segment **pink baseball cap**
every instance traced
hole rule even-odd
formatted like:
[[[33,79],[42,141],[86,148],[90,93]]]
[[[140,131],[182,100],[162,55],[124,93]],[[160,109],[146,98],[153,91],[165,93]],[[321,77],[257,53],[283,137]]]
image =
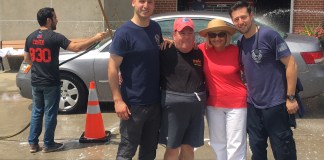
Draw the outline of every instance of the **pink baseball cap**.
[[[173,31],[180,31],[184,29],[185,27],[189,27],[193,29],[194,31],[194,25],[193,21],[189,18],[183,17],[185,18],[177,18],[174,22],[174,26]]]

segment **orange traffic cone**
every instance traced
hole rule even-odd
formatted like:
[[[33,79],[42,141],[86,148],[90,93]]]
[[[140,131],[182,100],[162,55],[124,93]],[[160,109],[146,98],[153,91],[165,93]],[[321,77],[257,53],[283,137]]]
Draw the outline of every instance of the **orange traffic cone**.
[[[99,105],[97,94],[95,89],[95,85],[94,81],[91,81],[89,87],[89,93],[87,110],[86,121],[85,131],[81,136],[79,140],[80,143],[100,142],[107,142],[110,138],[111,134],[110,131],[106,131],[104,130],[104,126],[102,116]]]

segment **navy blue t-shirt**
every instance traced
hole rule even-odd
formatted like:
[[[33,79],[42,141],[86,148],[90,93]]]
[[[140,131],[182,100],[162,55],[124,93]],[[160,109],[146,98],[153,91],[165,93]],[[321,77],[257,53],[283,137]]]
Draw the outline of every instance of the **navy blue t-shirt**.
[[[71,41],[61,34],[57,33],[52,30],[37,30],[32,33],[26,38],[25,48],[25,52],[29,53],[32,61],[31,76],[31,80],[32,86],[53,86],[60,85],[59,66],[59,53],[60,47],[66,50]]]
[[[244,71],[246,78],[248,94],[248,102],[252,104],[256,107],[262,109],[272,107],[284,103],[286,100],[286,89],[287,83],[286,76],[286,72],[285,65],[279,60],[282,58],[290,55],[291,53],[287,45],[280,35],[276,32],[269,28],[265,27],[261,27],[255,35],[248,39],[243,38],[241,44],[242,42],[242,63],[244,67]],[[257,46],[261,53],[254,52]]]
[[[163,40],[161,30],[159,24],[151,20],[148,27],[142,27],[138,26],[131,21],[128,21],[119,28],[115,32],[109,52],[123,57],[123,60],[120,66],[120,70],[123,81],[121,85],[121,93],[124,101],[129,105],[146,105],[155,104],[160,102],[160,89],[159,85],[160,71],[159,64],[160,44]]]

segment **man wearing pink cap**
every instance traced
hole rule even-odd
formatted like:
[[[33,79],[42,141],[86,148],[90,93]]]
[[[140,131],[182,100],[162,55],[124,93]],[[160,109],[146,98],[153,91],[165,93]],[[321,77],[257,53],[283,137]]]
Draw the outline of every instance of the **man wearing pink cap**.
[[[188,18],[179,18],[175,20],[173,32],[174,45],[170,48],[163,50],[160,56],[160,71],[161,77],[160,82],[162,91],[161,94],[162,118],[160,133],[160,138],[159,142],[166,145],[166,151],[164,155],[164,159],[184,159],[189,160],[194,159],[194,147],[201,147],[204,143],[203,139],[204,137],[204,109],[206,98],[205,90],[206,90],[203,71],[203,56],[201,51],[194,49],[195,34],[194,31],[194,24],[192,20]]]

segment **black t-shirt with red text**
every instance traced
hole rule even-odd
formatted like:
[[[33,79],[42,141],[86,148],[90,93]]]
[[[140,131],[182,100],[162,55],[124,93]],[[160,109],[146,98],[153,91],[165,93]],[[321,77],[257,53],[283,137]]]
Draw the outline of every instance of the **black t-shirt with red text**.
[[[30,56],[32,61],[31,74],[31,80],[32,86],[51,86],[60,85],[59,66],[59,53],[60,47],[66,50],[71,41],[61,34],[55,32],[51,30],[36,30],[27,37],[25,47],[25,52],[28,52]]]

